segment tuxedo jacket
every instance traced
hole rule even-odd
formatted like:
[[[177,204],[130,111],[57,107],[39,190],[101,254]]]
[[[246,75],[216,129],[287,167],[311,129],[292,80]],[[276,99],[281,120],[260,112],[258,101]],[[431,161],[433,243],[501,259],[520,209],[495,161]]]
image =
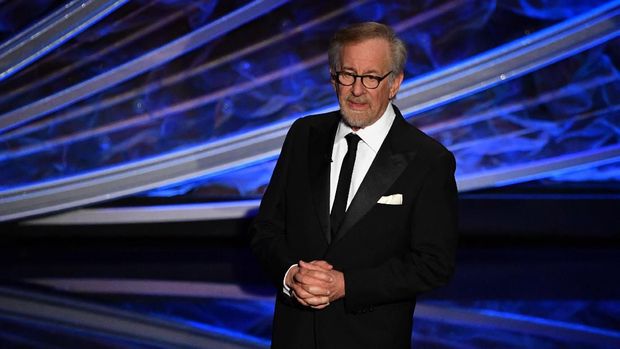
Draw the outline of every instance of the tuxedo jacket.
[[[395,106],[396,118],[351,203],[338,232],[331,239],[329,211],[330,165],[335,134],[340,117],[339,111],[297,119],[286,136],[280,156],[252,227],[252,250],[278,289],[273,323],[272,348],[302,349],[306,348],[405,349],[411,346],[412,319],[417,295],[446,283],[454,271],[454,256],[457,242],[456,227],[456,187],[454,178],[455,162],[453,155],[440,144],[405,121]],[[325,260],[345,274],[345,297],[320,310],[304,307],[281,291],[284,276],[290,266],[300,261]]]

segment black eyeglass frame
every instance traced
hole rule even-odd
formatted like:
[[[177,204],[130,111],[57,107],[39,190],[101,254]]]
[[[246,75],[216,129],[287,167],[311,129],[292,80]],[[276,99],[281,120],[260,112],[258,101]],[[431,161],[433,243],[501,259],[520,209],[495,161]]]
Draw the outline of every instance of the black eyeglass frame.
[[[374,89],[378,88],[382,81],[394,72],[390,71],[383,76],[367,75],[359,75],[344,71],[338,71],[332,74],[332,79],[341,85],[346,86],[353,86],[359,77],[363,86],[368,89]],[[344,74],[353,77],[353,83],[349,84],[342,83],[340,80],[340,76]],[[364,82],[366,78],[373,79],[377,81],[377,85],[375,87],[371,87],[367,86]]]

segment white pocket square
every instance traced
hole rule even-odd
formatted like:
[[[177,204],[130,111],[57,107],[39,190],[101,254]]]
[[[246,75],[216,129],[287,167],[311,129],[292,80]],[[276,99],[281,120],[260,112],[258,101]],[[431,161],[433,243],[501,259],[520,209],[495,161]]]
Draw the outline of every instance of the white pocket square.
[[[402,205],[403,199],[403,198],[402,194],[392,194],[394,195],[383,196],[379,199],[377,203],[379,204],[394,205]]]

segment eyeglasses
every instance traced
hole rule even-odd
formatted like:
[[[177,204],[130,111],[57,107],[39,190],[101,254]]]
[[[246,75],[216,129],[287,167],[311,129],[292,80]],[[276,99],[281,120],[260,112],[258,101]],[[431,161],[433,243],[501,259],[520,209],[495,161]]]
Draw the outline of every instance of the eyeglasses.
[[[393,72],[391,71],[383,76],[365,75],[359,75],[347,72],[337,72],[331,77],[340,84],[344,86],[352,86],[356,82],[357,78],[361,78],[362,85],[368,89],[376,89],[383,80]]]

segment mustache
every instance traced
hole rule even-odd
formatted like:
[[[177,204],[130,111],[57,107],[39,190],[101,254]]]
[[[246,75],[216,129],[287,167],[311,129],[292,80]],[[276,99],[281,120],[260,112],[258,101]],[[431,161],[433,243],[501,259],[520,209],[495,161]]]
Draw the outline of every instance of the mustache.
[[[349,101],[354,103],[363,104],[368,103],[368,100],[365,98],[358,97],[354,97],[350,95],[346,97],[346,101]]]

